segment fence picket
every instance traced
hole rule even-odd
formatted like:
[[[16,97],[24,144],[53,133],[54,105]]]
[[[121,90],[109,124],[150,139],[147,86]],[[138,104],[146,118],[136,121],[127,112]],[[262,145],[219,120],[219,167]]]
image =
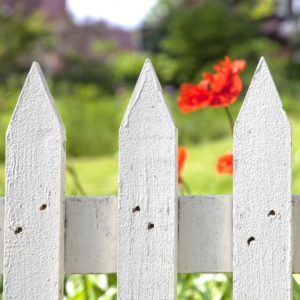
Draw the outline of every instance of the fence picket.
[[[161,88],[151,63],[148,59],[143,68],[120,128],[119,181],[118,249],[117,260],[118,282],[118,296],[120,300],[131,299],[176,299],[177,267],[177,192],[177,131],[163,97]]]
[[[43,299],[62,299],[63,293],[63,268],[64,262],[63,258],[64,242],[64,183],[65,161],[65,131],[38,63],[33,63],[25,83],[8,129],[6,141],[6,194],[4,232],[4,295],[5,299],[21,300],[26,299],[38,300]]]
[[[266,63],[262,57],[259,63],[240,112],[235,126],[234,141],[234,180],[233,203],[233,289],[234,299],[292,299],[291,275],[292,271],[292,209],[291,186],[291,131],[289,123],[281,105],[281,101]]]

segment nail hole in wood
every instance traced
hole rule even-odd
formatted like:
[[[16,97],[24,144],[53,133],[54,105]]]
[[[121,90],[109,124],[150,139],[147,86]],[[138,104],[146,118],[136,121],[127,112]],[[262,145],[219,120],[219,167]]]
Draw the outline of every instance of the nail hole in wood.
[[[41,210],[45,210],[47,208],[47,204],[42,204],[39,209]]]
[[[255,238],[254,237],[250,237],[247,241],[248,246],[249,246],[251,242],[255,241]]]
[[[22,232],[23,231],[22,227],[17,227],[14,231],[15,234],[18,234]]]
[[[154,228],[154,224],[152,223],[148,223],[148,230],[150,230]]]
[[[274,210],[272,210],[268,213],[268,217],[275,216],[275,214],[276,214]]]
[[[133,208],[132,211],[133,213],[141,211],[140,210],[140,206],[137,206]]]

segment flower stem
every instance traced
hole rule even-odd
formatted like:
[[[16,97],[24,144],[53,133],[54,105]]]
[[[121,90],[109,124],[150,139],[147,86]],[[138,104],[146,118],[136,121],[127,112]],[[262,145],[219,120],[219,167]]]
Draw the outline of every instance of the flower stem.
[[[232,115],[230,111],[228,106],[226,106],[224,107],[225,111],[226,114],[230,125],[230,130],[233,137],[233,135],[234,122],[232,116]]]
[[[74,184],[77,189],[81,195],[86,195],[86,194],[82,186],[77,174],[76,170],[71,165],[67,164],[66,168],[69,173],[72,178]]]
[[[181,179],[181,184],[183,188],[184,189],[182,190],[187,192],[187,194],[191,194],[191,190],[189,186],[186,182],[185,180]]]

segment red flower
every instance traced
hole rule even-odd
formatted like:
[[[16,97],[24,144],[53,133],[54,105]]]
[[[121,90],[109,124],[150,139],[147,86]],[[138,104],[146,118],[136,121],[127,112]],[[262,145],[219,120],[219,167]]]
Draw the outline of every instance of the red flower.
[[[233,173],[233,155],[231,150],[230,152],[228,152],[224,155],[218,158],[217,164],[216,168],[219,175],[223,174],[227,174],[232,175]]]
[[[243,60],[236,60],[232,61],[227,55],[224,59],[214,66],[215,74],[207,73],[203,73],[203,79],[197,85],[185,83],[181,86],[178,101],[178,105],[181,111],[188,112],[200,109],[208,106],[215,107],[222,107],[227,106],[236,101],[242,90],[243,85],[239,73],[245,69],[247,63]]]
[[[219,62],[219,64],[214,65],[214,70],[217,72],[221,72],[225,69],[230,70],[233,74],[237,74],[243,71],[246,67],[246,61],[244,60],[238,60],[231,61],[230,57],[226,56],[225,56],[224,60]]]
[[[181,173],[182,173],[185,163],[187,156],[187,149],[183,147],[179,147],[178,150],[178,180],[180,184],[182,181]]]
[[[193,111],[209,106],[210,100],[211,102],[212,95],[208,89],[202,84],[196,85],[187,83],[183,83],[180,88],[180,92],[178,100],[178,105],[181,111],[185,112],[189,112]]]
[[[225,57],[224,60],[214,66],[214,70],[218,73],[212,74],[208,73],[204,73],[203,76],[204,78],[203,83],[205,82],[207,86],[207,89],[209,89],[213,95],[209,106],[216,107],[220,107],[227,106],[232,103],[236,101],[240,94],[243,86],[239,73],[243,71],[246,66],[246,62],[243,60],[239,60],[231,61],[230,57]]]

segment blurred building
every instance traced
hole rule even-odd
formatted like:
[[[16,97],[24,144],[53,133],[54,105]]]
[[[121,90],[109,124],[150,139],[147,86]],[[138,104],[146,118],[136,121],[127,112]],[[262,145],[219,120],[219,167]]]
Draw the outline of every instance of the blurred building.
[[[33,58],[39,60],[43,65],[46,71],[53,74],[63,71],[69,67],[68,62],[71,57],[84,57],[86,61],[99,61],[100,58],[104,59],[96,48],[102,48],[98,45],[103,43],[103,48],[110,41],[117,49],[132,51],[137,50],[139,44],[135,41],[134,32],[112,27],[106,23],[101,21],[90,23],[86,23],[78,25],[74,23],[66,7],[66,0],[0,0],[0,13],[4,16],[9,17],[16,13],[26,16],[39,12],[45,17],[45,24],[49,23],[49,26],[47,26],[54,36],[52,47],[44,48],[33,54],[34,57],[27,56],[26,59],[30,63]],[[24,64],[27,65],[25,60]]]
[[[27,1],[11,0],[0,0],[0,4],[3,10],[8,14],[13,13],[15,9],[20,8],[25,15],[29,15],[35,12],[40,11],[45,15],[47,19],[54,19],[63,17],[67,15],[65,0],[31,0]]]

